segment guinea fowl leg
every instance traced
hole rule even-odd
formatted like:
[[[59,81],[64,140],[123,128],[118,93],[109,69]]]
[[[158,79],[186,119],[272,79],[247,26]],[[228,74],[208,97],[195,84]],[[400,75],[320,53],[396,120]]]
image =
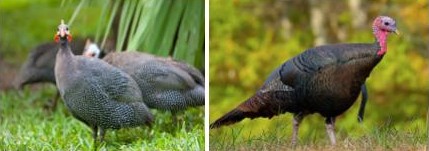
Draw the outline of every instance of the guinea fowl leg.
[[[100,138],[100,142],[103,142],[104,140],[105,132],[104,128],[101,128],[100,126],[99,130],[100,134],[99,132]]]
[[[327,117],[325,122],[326,128],[327,133],[331,142],[331,145],[335,145],[336,144],[335,131],[335,117]]]
[[[295,146],[297,142],[298,133],[299,129],[299,126],[302,121],[302,120],[304,117],[304,115],[300,113],[298,114],[294,114],[293,121],[293,130],[292,141],[292,145]]]
[[[93,132],[92,136],[93,136],[94,141],[94,145],[96,143],[98,134],[98,127],[96,126],[91,126],[91,128]]]
[[[182,124],[183,120],[184,122],[184,118],[185,114],[182,112],[178,111],[171,111],[171,115],[173,116],[173,124]]]
[[[52,111],[54,111],[56,108],[57,103],[60,96],[60,94],[58,90],[57,91],[57,92],[54,98],[52,99],[54,100],[49,100],[48,103],[47,102],[44,106],[45,109]]]
[[[57,103],[60,96],[60,93],[58,89],[55,97],[52,103],[51,102],[52,107],[51,105],[51,109],[53,112],[56,108]]]

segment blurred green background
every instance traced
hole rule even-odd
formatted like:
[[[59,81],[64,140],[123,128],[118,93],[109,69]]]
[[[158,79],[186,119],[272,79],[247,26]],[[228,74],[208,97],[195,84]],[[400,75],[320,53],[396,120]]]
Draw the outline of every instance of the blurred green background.
[[[397,27],[401,32],[400,36],[390,35],[388,39],[388,53],[372,72],[367,81],[369,96],[363,125],[357,122],[357,113],[361,98],[347,111],[337,118],[336,126],[337,138],[344,140],[349,137],[358,138],[374,133],[375,128],[384,127],[406,133],[414,132],[411,137],[418,138],[417,144],[423,144],[426,139],[426,116],[429,86],[428,55],[429,40],[428,1],[424,0],[355,0],[339,1],[329,0],[325,1],[311,0],[295,1],[283,0],[210,0],[210,60],[209,64],[210,84],[210,123],[234,108],[253,94],[258,89],[273,70],[287,60],[309,48],[319,45],[334,43],[370,43],[374,42],[371,25],[374,18],[380,15],[390,16],[396,20]],[[277,137],[284,137],[282,143],[288,143],[292,133],[292,114],[284,114],[270,119],[245,120],[237,124],[219,129],[210,130],[210,148],[220,148],[239,140],[245,141],[273,131]],[[324,120],[320,115],[315,114],[306,117],[300,127],[299,138],[304,142],[318,142],[326,139]]]
[[[193,65],[199,69],[203,70],[204,66],[204,0],[133,0],[129,1],[125,0],[39,0],[35,1],[29,0],[2,0],[0,3],[0,12],[1,16],[0,25],[0,73],[4,75],[5,79],[0,80],[0,90],[11,88],[12,80],[16,74],[14,69],[19,68],[20,64],[26,59],[30,49],[35,47],[40,44],[47,42],[52,42],[57,27],[61,19],[64,19],[66,23],[70,25],[72,35],[76,38],[90,38],[98,44],[104,51],[142,51],[162,56],[170,56],[178,60],[186,62]]]

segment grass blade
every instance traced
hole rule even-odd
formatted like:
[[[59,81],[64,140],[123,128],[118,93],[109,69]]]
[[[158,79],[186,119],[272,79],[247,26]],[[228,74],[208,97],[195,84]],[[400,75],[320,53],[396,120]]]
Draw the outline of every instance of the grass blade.
[[[185,13],[181,22],[178,36],[177,43],[175,47],[173,55],[175,59],[183,60],[191,64],[196,64],[196,60],[202,60],[195,57],[204,57],[197,54],[202,54],[203,45],[204,41],[204,1],[200,0],[201,1],[188,1],[186,8]]]
[[[115,2],[112,9],[114,9],[111,12],[108,24],[107,25],[107,29],[106,27],[104,37],[101,44],[101,48],[104,48],[105,43],[108,35],[109,35],[110,29],[112,25],[115,15],[118,9],[121,2],[121,1],[118,0],[116,1]]]
[[[79,4],[75,9],[71,18],[68,23],[69,26],[71,26],[76,17],[79,13],[82,7],[86,2],[86,0],[81,0]]]
[[[97,29],[94,42],[97,43],[99,43],[100,37],[103,30],[103,28],[104,30],[106,26],[105,24],[109,8],[108,6],[112,3],[109,3],[112,1],[107,1],[102,7],[102,11],[100,17],[98,21]]]

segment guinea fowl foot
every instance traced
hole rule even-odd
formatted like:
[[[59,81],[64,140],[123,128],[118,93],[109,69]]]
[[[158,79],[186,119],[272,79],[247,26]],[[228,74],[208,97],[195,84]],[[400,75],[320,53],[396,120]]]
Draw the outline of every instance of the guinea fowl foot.
[[[52,111],[55,111],[57,104],[58,100],[60,96],[59,92],[58,91],[56,95],[52,100],[50,99],[46,102],[48,103],[45,103],[43,107],[44,107],[44,109],[54,112]]]
[[[335,118],[333,117],[328,117],[326,120],[326,125],[325,123],[327,133],[329,137],[331,144],[332,145],[336,145],[335,130]]]

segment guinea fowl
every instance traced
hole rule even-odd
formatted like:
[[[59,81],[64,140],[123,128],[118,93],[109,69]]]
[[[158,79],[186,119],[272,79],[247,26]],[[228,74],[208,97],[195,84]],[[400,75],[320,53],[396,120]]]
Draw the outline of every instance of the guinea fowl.
[[[49,42],[51,43],[46,43],[39,45],[31,50],[29,55],[26,61],[22,66],[19,74],[15,79],[14,83],[16,88],[21,89],[26,85],[40,83],[51,83],[55,85],[56,81],[55,80],[54,70],[56,55],[58,51],[58,44],[54,42]],[[85,43],[84,39],[76,38],[70,45],[73,54],[80,55],[82,54]],[[51,101],[49,105],[51,109],[55,109],[56,104],[59,97],[59,93],[58,91],[56,97]]]
[[[199,71],[190,65],[179,61],[176,61],[170,58],[164,58],[145,53],[133,52],[111,52],[104,56],[103,60],[112,65],[122,70],[131,76],[138,84],[143,95],[143,99],[149,108],[153,108],[166,111],[171,111],[173,114],[178,111],[184,110],[189,107],[204,105],[205,88],[204,87],[204,77]],[[83,55],[91,57],[97,56],[101,52],[95,44],[90,44],[90,46],[87,45]]]
[[[259,117],[271,118],[276,115],[288,112],[293,113],[293,127],[292,144],[296,144],[299,126],[302,120],[307,114],[318,113],[325,117],[326,130],[332,145],[336,144],[334,129],[335,123],[335,118],[350,108],[357,98],[362,87],[372,70],[381,60],[387,51],[387,46],[386,41],[388,33],[393,32],[397,33],[395,21],[389,17],[385,16],[378,16],[373,23],[373,32],[375,39],[374,43],[341,44],[327,45],[311,48],[289,60],[273,71],[260,89],[251,97],[234,109],[221,117],[210,125],[211,129],[236,123],[246,118],[253,119]]]
[[[57,87],[65,103],[67,108],[73,116],[87,125],[92,128],[94,140],[95,141],[100,134],[100,140],[103,141],[106,129],[117,129],[127,127],[133,127],[152,123],[153,117],[149,110],[142,100],[142,96],[137,84],[130,76],[118,69],[98,59],[91,58],[80,56],[74,56],[71,52],[68,42],[71,40],[71,36],[66,25],[62,22],[58,27],[58,32],[54,39],[61,44],[57,56],[55,67],[55,75]]]

